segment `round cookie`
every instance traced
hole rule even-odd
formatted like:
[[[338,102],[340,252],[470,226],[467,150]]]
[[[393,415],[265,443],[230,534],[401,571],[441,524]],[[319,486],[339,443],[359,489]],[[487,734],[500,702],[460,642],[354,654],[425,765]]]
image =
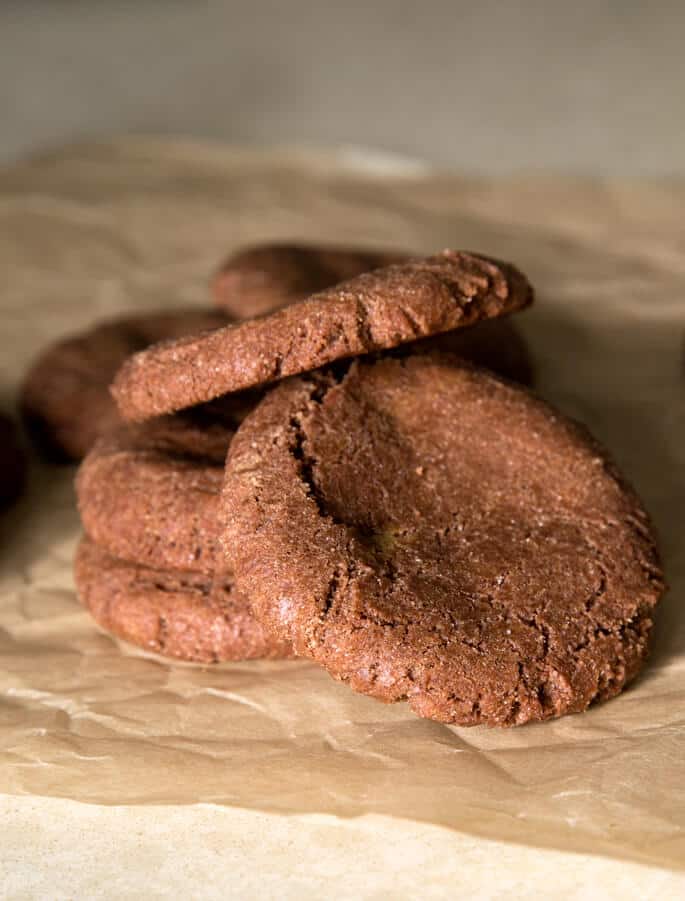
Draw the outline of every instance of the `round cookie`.
[[[355,361],[344,374],[323,371],[279,384],[243,422],[231,444],[221,506],[226,556],[240,588],[249,589],[254,612],[267,628],[356,690],[387,702],[406,699],[417,714],[447,723],[513,725],[585,710],[592,702],[614,696],[639,671],[647,653],[652,611],[664,587],[647,515],[588,432],[524,390],[447,355],[417,355],[369,362]]]
[[[293,656],[288,644],[269,637],[251,614],[245,597],[236,590],[228,573],[214,578],[194,574],[146,568],[114,558],[98,547],[85,535],[77,548],[74,567],[75,582],[80,599],[103,629],[131,643],[153,652],[182,660],[206,663]]]
[[[532,289],[523,275],[511,265],[460,251],[446,251],[433,257],[406,262],[368,273],[261,318],[245,321],[203,336],[186,338],[147,349],[125,361],[111,388],[123,418],[136,421],[198,404],[227,393],[273,381],[322,366],[335,360],[390,348],[422,338],[460,328],[525,307],[532,301]]]
[[[249,318],[273,311],[363,273],[409,260],[409,256],[395,252],[366,250],[323,245],[274,243],[257,245],[238,251],[225,262],[212,279],[211,288],[216,304],[237,319]],[[508,317],[483,321],[473,328],[449,332],[434,338],[425,339],[425,345],[453,352],[512,380],[525,384],[533,384],[533,369],[526,342]]]
[[[238,424],[256,402],[258,392],[244,392],[171,416],[163,417],[138,425],[121,424],[100,438],[81,464],[76,480],[78,504],[84,528],[97,544],[114,556],[146,566],[212,573],[223,568],[219,543],[218,503],[228,447]]]
[[[363,273],[406,260],[408,255],[395,252],[323,245],[272,243],[247,247],[232,255],[215,274],[211,282],[211,291],[217,305],[236,318],[244,319],[268,313]]]
[[[225,326],[231,320],[217,311],[197,308],[124,316],[101,323],[82,333],[62,338],[44,350],[33,364],[24,381],[21,402],[23,416],[30,434],[44,454],[51,460],[64,462],[80,460],[92,446],[99,435],[121,420],[109,392],[109,385],[118,369],[128,356],[156,342]]]
[[[13,421],[4,414],[0,414],[0,509],[7,507],[17,499],[23,490],[25,479],[26,462],[24,454],[17,440],[16,429]]]

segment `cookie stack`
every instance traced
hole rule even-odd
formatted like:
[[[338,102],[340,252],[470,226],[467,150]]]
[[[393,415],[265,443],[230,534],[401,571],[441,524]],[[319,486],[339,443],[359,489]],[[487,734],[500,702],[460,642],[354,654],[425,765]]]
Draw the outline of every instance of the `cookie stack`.
[[[290,644],[266,635],[236,588],[219,552],[217,506],[227,450],[238,423],[255,404],[261,392],[243,392],[220,401],[130,427],[121,420],[108,389],[113,376],[127,357],[153,343],[209,331],[284,305],[343,278],[400,259],[400,255],[297,245],[263,245],[236,253],[216,273],[211,286],[217,310],[190,309],[125,316],[97,325],[88,331],[61,339],[40,355],[25,380],[22,396],[23,417],[40,450],[53,462],[85,459],[77,477],[77,497],[86,533],[76,554],[75,569],[80,596],[103,628],[146,649],[175,658],[204,663],[292,655]]]
[[[267,635],[251,613],[246,597],[238,590],[220,552],[218,505],[226,454],[242,411],[242,405],[227,401],[131,427],[120,426],[100,438],[82,464],[77,477],[77,497],[86,534],[77,551],[74,571],[81,598],[103,628],[151,651],[186,660],[208,663],[229,660],[289,656],[290,644]]]
[[[153,650],[201,661],[295,654],[315,661],[353,689],[386,702],[406,700],[417,714],[447,723],[513,725],[583,710],[594,701],[614,696],[639,671],[647,652],[652,612],[664,587],[649,522],[636,497],[590,434],[523,389],[466,360],[470,341],[505,362],[515,342],[475,338],[502,317],[525,308],[533,298],[529,283],[513,266],[474,254],[449,250],[427,259],[401,259],[295,302],[284,289],[272,312],[209,332],[152,346],[127,359],[111,387],[120,413],[130,423],[104,435],[85,459],[78,478],[79,502],[87,536],[77,554],[76,575],[80,596],[105,628]],[[231,304],[250,280],[231,279],[229,265],[215,281],[216,296]]]

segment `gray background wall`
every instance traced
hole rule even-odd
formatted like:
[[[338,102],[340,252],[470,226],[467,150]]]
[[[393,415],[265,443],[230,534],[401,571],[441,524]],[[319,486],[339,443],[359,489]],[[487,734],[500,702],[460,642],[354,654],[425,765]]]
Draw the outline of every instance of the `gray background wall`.
[[[539,169],[628,174],[685,172],[685,2],[615,0],[534,2],[380,0],[376,2],[292,0],[206,0],[4,0],[0,5],[0,160],[75,139],[126,132],[179,133],[244,142],[365,145],[418,157],[468,171],[489,172]]]

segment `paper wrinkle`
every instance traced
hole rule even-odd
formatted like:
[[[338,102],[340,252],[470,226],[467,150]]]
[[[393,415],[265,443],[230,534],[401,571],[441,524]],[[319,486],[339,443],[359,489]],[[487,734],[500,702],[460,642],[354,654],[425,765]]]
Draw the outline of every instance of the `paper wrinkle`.
[[[677,869],[685,863],[685,535],[681,524],[685,502],[685,242],[682,230],[685,183],[544,179],[471,180],[443,174],[356,172],[330,155],[255,153],[178,142],[127,140],[69,150],[0,171],[0,237],[1,309],[0,400],[8,406],[27,365],[49,340],[119,312],[209,303],[206,281],[229,250],[256,240],[310,239],[427,251],[458,245],[514,260],[539,288],[537,307],[516,318],[530,345],[540,393],[590,426],[634,483],[659,527],[670,589],[658,617],[654,657],[648,669],[623,696],[582,715],[513,730],[461,729],[418,719],[402,705],[387,706],[354,694],[302,660],[201,667],[171,664],[126,647],[99,632],[75,599],[70,563],[80,530],[72,484],[74,470],[34,464],[28,494],[0,523],[0,790],[12,794],[60,797],[101,805],[216,804],[276,813],[419,820],[478,836],[632,860]]]

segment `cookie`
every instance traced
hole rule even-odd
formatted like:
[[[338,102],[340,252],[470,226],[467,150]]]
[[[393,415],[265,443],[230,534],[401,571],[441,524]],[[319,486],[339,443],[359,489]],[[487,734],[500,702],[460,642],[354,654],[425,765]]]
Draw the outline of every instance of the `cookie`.
[[[7,416],[0,414],[0,510],[4,509],[16,500],[22,492],[24,486],[26,462],[24,454],[17,440],[16,428],[13,421]]]
[[[100,438],[81,464],[76,481],[77,498],[83,525],[93,540],[110,554],[145,566],[189,570],[212,573],[223,565],[219,545],[218,502],[229,444],[239,422],[256,401],[257,393],[243,392],[197,408],[137,425],[121,424]]]
[[[269,637],[251,614],[245,596],[237,592],[228,574],[213,578],[185,572],[146,568],[112,557],[84,535],[77,550],[74,569],[77,591],[82,602],[102,628],[118,637],[152,652],[183,660],[206,663],[292,656],[289,645]]]
[[[217,305],[236,318],[249,318],[273,311],[363,273],[406,260],[407,254],[324,245],[288,244],[274,243],[257,245],[240,250],[229,258],[214,276],[211,283],[211,291]]]
[[[418,715],[447,723],[513,725],[585,710],[592,702],[614,696],[638,673],[647,653],[653,609],[664,587],[647,514],[588,432],[524,390],[446,355],[419,355],[354,363],[344,372],[322,371],[282,383],[244,420],[231,444],[220,511],[225,552],[239,588],[249,589],[254,612],[270,631],[293,644],[296,654],[311,658],[355,690],[387,702],[406,700]]]
[[[225,326],[230,319],[217,311],[198,309],[171,311],[123,316],[97,325],[82,333],[60,339],[42,352],[31,368],[24,381],[21,402],[22,412],[27,428],[37,445],[48,459],[59,462],[79,461],[102,433],[121,420],[109,392],[109,385],[118,369],[128,356],[158,341]]]
[[[213,278],[211,288],[216,304],[239,320],[271,312],[361,274],[408,260],[408,255],[381,251],[370,251],[322,245],[286,244],[263,244],[241,250],[229,258]],[[522,384],[531,384],[533,380],[532,365],[526,342],[509,318],[485,320],[474,328],[449,332],[436,338],[424,339],[427,343],[452,352]]]
[[[525,307],[532,301],[532,289],[523,275],[510,265],[463,252],[446,251],[436,256],[387,267],[358,277],[264,317],[242,322],[201,337],[192,337],[158,345],[133,356],[122,366],[111,388],[123,418],[134,421],[188,407],[234,391],[266,383],[316,368],[335,360],[399,346],[404,343],[470,325]]]

